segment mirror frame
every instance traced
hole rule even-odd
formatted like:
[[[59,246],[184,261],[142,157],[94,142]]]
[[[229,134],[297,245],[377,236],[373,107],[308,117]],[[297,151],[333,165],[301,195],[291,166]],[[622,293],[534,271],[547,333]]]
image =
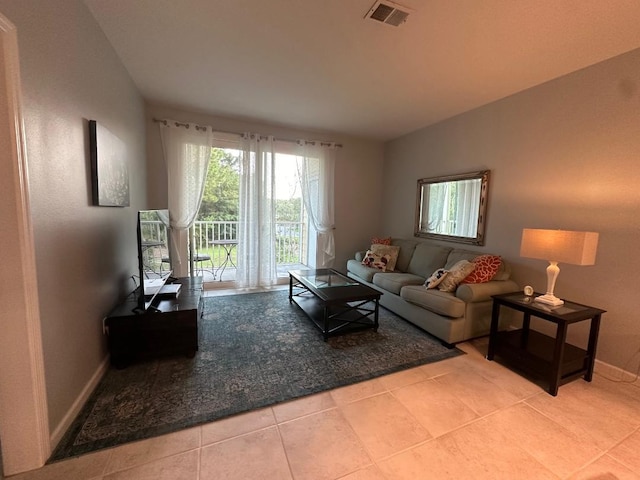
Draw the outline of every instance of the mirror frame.
[[[490,171],[487,170],[463,174],[419,179],[417,183],[416,211],[415,215],[414,236],[418,237],[462,243],[476,245],[484,245],[485,235],[485,229],[487,206],[489,178]],[[425,232],[420,227],[428,220],[422,217],[422,203],[423,193],[427,191],[427,187],[431,184],[472,179],[481,179],[481,187],[479,205],[477,232],[475,237],[467,237]]]

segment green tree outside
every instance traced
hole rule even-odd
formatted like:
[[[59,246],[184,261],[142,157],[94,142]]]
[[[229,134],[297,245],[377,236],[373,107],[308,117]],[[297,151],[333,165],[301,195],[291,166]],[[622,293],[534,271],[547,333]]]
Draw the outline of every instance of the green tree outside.
[[[238,222],[239,217],[239,200],[240,166],[238,153],[233,150],[227,150],[219,148],[213,148],[211,154],[209,168],[199,212],[197,217],[198,221]],[[293,194],[290,198],[275,200],[276,222],[281,224],[276,228],[277,258],[278,263],[295,263],[299,257],[301,246],[298,239],[302,233],[300,225],[282,225],[282,222],[300,222],[303,217],[302,198],[298,195]],[[212,256],[215,264],[219,264],[224,253],[220,246],[212,246],[207,243],[214,238],[205,238],[212,235],[204,230],[197,232],[201,238],[196,239],[201,254],[206,253]],[[236,238],[235,227],[233,231],[214,233],[222,235],[226,234],[228,238]],[[283,162],[279,168],[295,168],[294,164],[289,166]],[[234,250],[234,262],[236,261]]]
[[[238,221],[239,173],[239,158],[230,151],[214,147],[211,154],[209,168],[201,205],[198,215],[198,221]]]

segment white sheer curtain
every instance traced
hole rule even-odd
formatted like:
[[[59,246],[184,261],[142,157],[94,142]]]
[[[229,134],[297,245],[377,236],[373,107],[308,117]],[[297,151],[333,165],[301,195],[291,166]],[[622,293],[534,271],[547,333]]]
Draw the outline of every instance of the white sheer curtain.
[[[166,120],[159,123],[168,179],[168,207],[170,217],[169,221],[171,232],[172,246],[175,251],[172,257],[172,267],[177,275],[184,276],[187,272],[187,263],[182,261],[187,255],[187,236],[186,231],[193,225],[201,203],[213,142],[213,133],[210,128]]]
[[[327,268],[332,266],[335,258],[334,227],[334,178],[336,145],[332,144],[327,145],[316,142],[299,141],[298,146],[298,167],[302,191],[303,200],[313,227],[316,232],[316,268]]]
[[[448,183],[437,183],[429,185],[428,196],[428,216],[427,231],[431,233],[447,233],[448,225],[449,200],[450,198]]]
[[[478,216],[480,195],[481,191],[481,182],[478,178],[457,182],[457,204],[455,222],[455,235],[469,237],[475,237],[477,233]]]
[[[277,275],[275,249],[275,157],[273,137],[262,137],[256,134],[244,134],[241,140],[240,181],[240,202],[237,251],[238,257],[236,280],[239,287],[248,287],[267,286],[277,283]]]

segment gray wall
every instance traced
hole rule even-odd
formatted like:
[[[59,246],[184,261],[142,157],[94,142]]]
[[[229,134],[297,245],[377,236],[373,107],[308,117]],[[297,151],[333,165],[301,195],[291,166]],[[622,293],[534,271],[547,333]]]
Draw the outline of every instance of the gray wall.
[[[157,125],[150,120],[153,116],[205,123],[227,130],[329,140],[342,142],[336,173],[336,266],[341,269],[354,250],[366,247],[372,235],[412,236],[416,178],[442,174],[459,173],[486,168],[492,171],[486,251],[500,253],[514,264],[516,281],[544,289],[544,262],[522,259],[517,255],[522,227],[598,230],[601,235],[596,267],[563,266],[557,287],[558,295],[607,309],[600,338],[599,359],[621,366],[640,345],[640,324],[635,308],[636,274],[640,261],[635,253],[640,222],[637,218],[640,141],[638,133],[640,51],[627,54],[390,142],[384,153],[382,144],[329,133],[307,132],[154,106],[145,108],[135,86],[82,1],[0,0],[0,11],[17,26],[19,34],[32,213],[35,238],[50,427],[55,432],[99,368],[107,353],[100,322],[118,298],[134,287],[129,277],[136,272],[135,211],[166,205],[166,187]],[[87,120],[97,119],[125,143],[130,170],[131,207],[122,209],[91,207]],[[147,201],[145,155],[149,162],[149,193]]]
[[[137,210],[146,206],[146,177],[144,104],[133,83],[82,0],[58,0],[54,2],[35,0],[0,0],[0,10],[18,29],[29,174],[29,187],[35,242],[38,284],[50,429],[54,434],[99,369],[106,356],[106,343],[102,331],[102,319],[122,295],[135,287],[129,277],[137,271],[137,259],[135,222]],[[91,207],[91,193],[88,130],[89,119],[96,119],[123,141],[126,146],[130,177],[131,208]]]
[[[597,359],[622,368],[640,346],[640,316],[636,305],[640,259],[637,251],[640,234],[640,90],[640,50],[636,50],[415,132],[387,143],[385,153],[386,186],[384,200],[385,230],[393,235],[412,237],[417,178],[490,169],[492,173],[488,206],[488,226],[486,246],[479,250],[501,254],[514,265],[514,278],[521,285],[531,284],[539,292],[546,288],[545,261],[519,258],[519,247],[523,227],[595,231],[600,233],[596,265],[587,267],[562,265],[555,291],[557,296],[604,309]],[[571,336],[572,341],[585,341],[585,327],[580,325]],[[640,360],[636,357],[626,368],[635,371]]]
[[[354,251],[362,249],[370,242],[370,231],[377,231],[381,221],[379,214],[382,208],[383,171],[383,142],[377,142],[326,132],[312,132],[186,111],[150,103],[147,107],[147,135],[149,190],[150,208],[167,208],[167,180],[158,125],[152,120],[167,118],[184,122],[193,122],[211,126],[222,131],[237,132],[254,132],[266,135],[273,135],[279,138],[334,141],[343,145],[337,152],[335,176],[335,231],[336,259],[333,267],[346,272],[346,261],[352,257]]]

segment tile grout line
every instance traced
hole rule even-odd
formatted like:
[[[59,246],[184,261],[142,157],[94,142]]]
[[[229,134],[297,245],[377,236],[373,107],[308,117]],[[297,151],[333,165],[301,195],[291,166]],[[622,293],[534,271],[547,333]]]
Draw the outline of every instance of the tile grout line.
[[[203,431],[202,426],[199,426],[198,429],[199,436],[197,460],[196,476],[196,480],[200,480],[201,477],[202,463]]]
[[[110,449],[107,460],[106,459],[105,464],[102,470],[101,478],[109,474],[108,470],[110,466],[113,457],[114,451],[114,449]]]
[[[601,457],[606,455],[635,473],[640,473],[635,470],[633,466],[629,465],[621,459],[616,456],[611,454],[612,450],[616,448],[627,440],[634,435],[640,432],[640,427],[635,427],[637,428],[626,436],[606,450]]]
[[[291,478],[291,479],[295,479],[288,452],[287,451],[282,433],[280,429],[280,424],[278,423],[272,408],[271,408],[274,419],[276,421],[275,425],[278,436],[280,440],[280,443],[284,453]]]

